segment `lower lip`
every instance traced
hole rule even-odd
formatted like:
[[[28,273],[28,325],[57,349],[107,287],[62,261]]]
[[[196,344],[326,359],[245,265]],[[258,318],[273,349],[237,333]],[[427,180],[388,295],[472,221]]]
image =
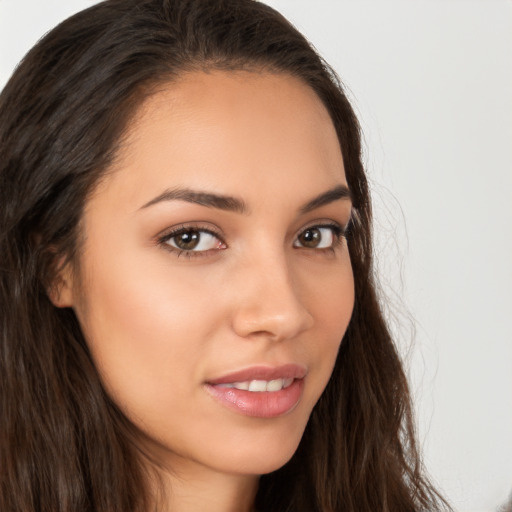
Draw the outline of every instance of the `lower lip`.
[[[206,390],[224,405],[229,408],[243,415],[262,418],[274,418],[285,414],[293,410],[298,403],[302,395],[303,389],[303,379],[295,379],[290,386],[279,391],[269,392],[254,392],[206,384]]]

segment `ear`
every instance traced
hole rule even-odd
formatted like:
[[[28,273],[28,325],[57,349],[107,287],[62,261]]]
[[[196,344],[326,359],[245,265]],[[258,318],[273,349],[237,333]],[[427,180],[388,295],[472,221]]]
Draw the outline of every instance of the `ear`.
[[[50,300],[56,307],[62,308],[71,307],[74,305],[73,289],[73,274],[70,263],[63,260],[59,262],[55,275],[47,289],[47,293]]]

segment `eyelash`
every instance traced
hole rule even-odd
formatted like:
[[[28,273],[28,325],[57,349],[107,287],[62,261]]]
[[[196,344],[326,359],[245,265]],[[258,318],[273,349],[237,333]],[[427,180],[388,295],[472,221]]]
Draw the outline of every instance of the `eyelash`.
[[[348,226],[347,227],[343,227],[337,223],[332,222],[326,223],[314,224],[306,227],[301,230],[297,235],[296,240],[303,234],[309,230],[320,229],[330,229],[332,233],[333,238],[332,243],[330,246],[322,248],[310,248],[302,246],[293,246],[298,249],[313,250],[317,252],[323,253],[327,252],[334,253],[335,251],[342,242],[344,238],[346,238]]]
[[[224,250],[227,246],[221,235],[210,227],[206,227],[194,224],[188,224],[176,227],[158,238],[157,243],[170,252],[174,253],[178,257],[184,256],[188,258],[205,257],[212,251]],[[169,241],[178,236],[190,232],[196,232],[208,234],[216,238],[225,247],[204,250],[200,251],[180,249],[169,244]],[[313,224],[305,227],[300,231],[295,239],[309,230],[318,229],[329,229],[332,231],[333,241],[331,246],[323,248],[311,248],[300,246],[293,246],[297,249],[313,250],[322,253],[327,252],[334,253],[337,248],[348,235],[350,226],[350,221],[345,227],[333,222]]]
[[[226,245],[220,233],[217,232],[210,227],[207,227],[195,224],[188,224],[184,225],[181,225],[174,228],[162,236],[158,240],[158,244],[163,246],[165,249],[179,257],[184,256],[188,258],[203,257],[208,255],[212,251],[223,250],[221,249],[210,249],[202,251],[186,250],[171,246],[169,243],[170,240],[180,235],[190,232],[197,232],[210,235],[218,239],[221,244]]]

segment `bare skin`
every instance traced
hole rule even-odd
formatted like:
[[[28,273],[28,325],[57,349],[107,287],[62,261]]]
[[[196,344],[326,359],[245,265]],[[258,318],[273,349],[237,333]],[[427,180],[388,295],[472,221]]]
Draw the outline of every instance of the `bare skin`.
[[[353,308],[354,292],[350,258],[343,232],[350,219],[351,206],[339,143],[329,115],[313,91],[295,78],[282,74],[214,71],[190,73],[162,88],[145,102],[129,129],[115,166],[88,201],[83,221],[85,240],[76,280],[67,268],[53,297],[55,305],[74,308],[107,392],[146,438],[144,447],[164,468],[169,512],[250,512],[260,475],[276,470],[288,461],[297,448],[312,409],[327,384]],[[214,382],[232,372],[277,371],[285,366],[305,375],[292,378],[298,398],[282,389],[283,403],[253,401],[256,391],[232,392],[247,397],[248,409],[219,399],[212,390],[226,392]]]

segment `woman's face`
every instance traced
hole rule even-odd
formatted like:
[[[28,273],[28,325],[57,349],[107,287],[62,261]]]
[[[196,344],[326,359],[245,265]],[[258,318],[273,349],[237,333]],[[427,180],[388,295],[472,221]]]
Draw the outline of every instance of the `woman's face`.
[[[297,79],[281,74],[218,71],[189,73],[147,99],[130,126],[115,165],[87,203],[83,221],[85,236],[78,272],[79,282],[66,274],[58,305],[73,306],[106,390],[130,420],[146,435],[153,455],[179,473],[180,468],[206,468],[226,473],[261,474],[279,468],[295,451],[312,410],[328,381],[353,308],[354,295],[351,262],[343,233],[352,212],[339,143],[327,111],[313,91]]]

